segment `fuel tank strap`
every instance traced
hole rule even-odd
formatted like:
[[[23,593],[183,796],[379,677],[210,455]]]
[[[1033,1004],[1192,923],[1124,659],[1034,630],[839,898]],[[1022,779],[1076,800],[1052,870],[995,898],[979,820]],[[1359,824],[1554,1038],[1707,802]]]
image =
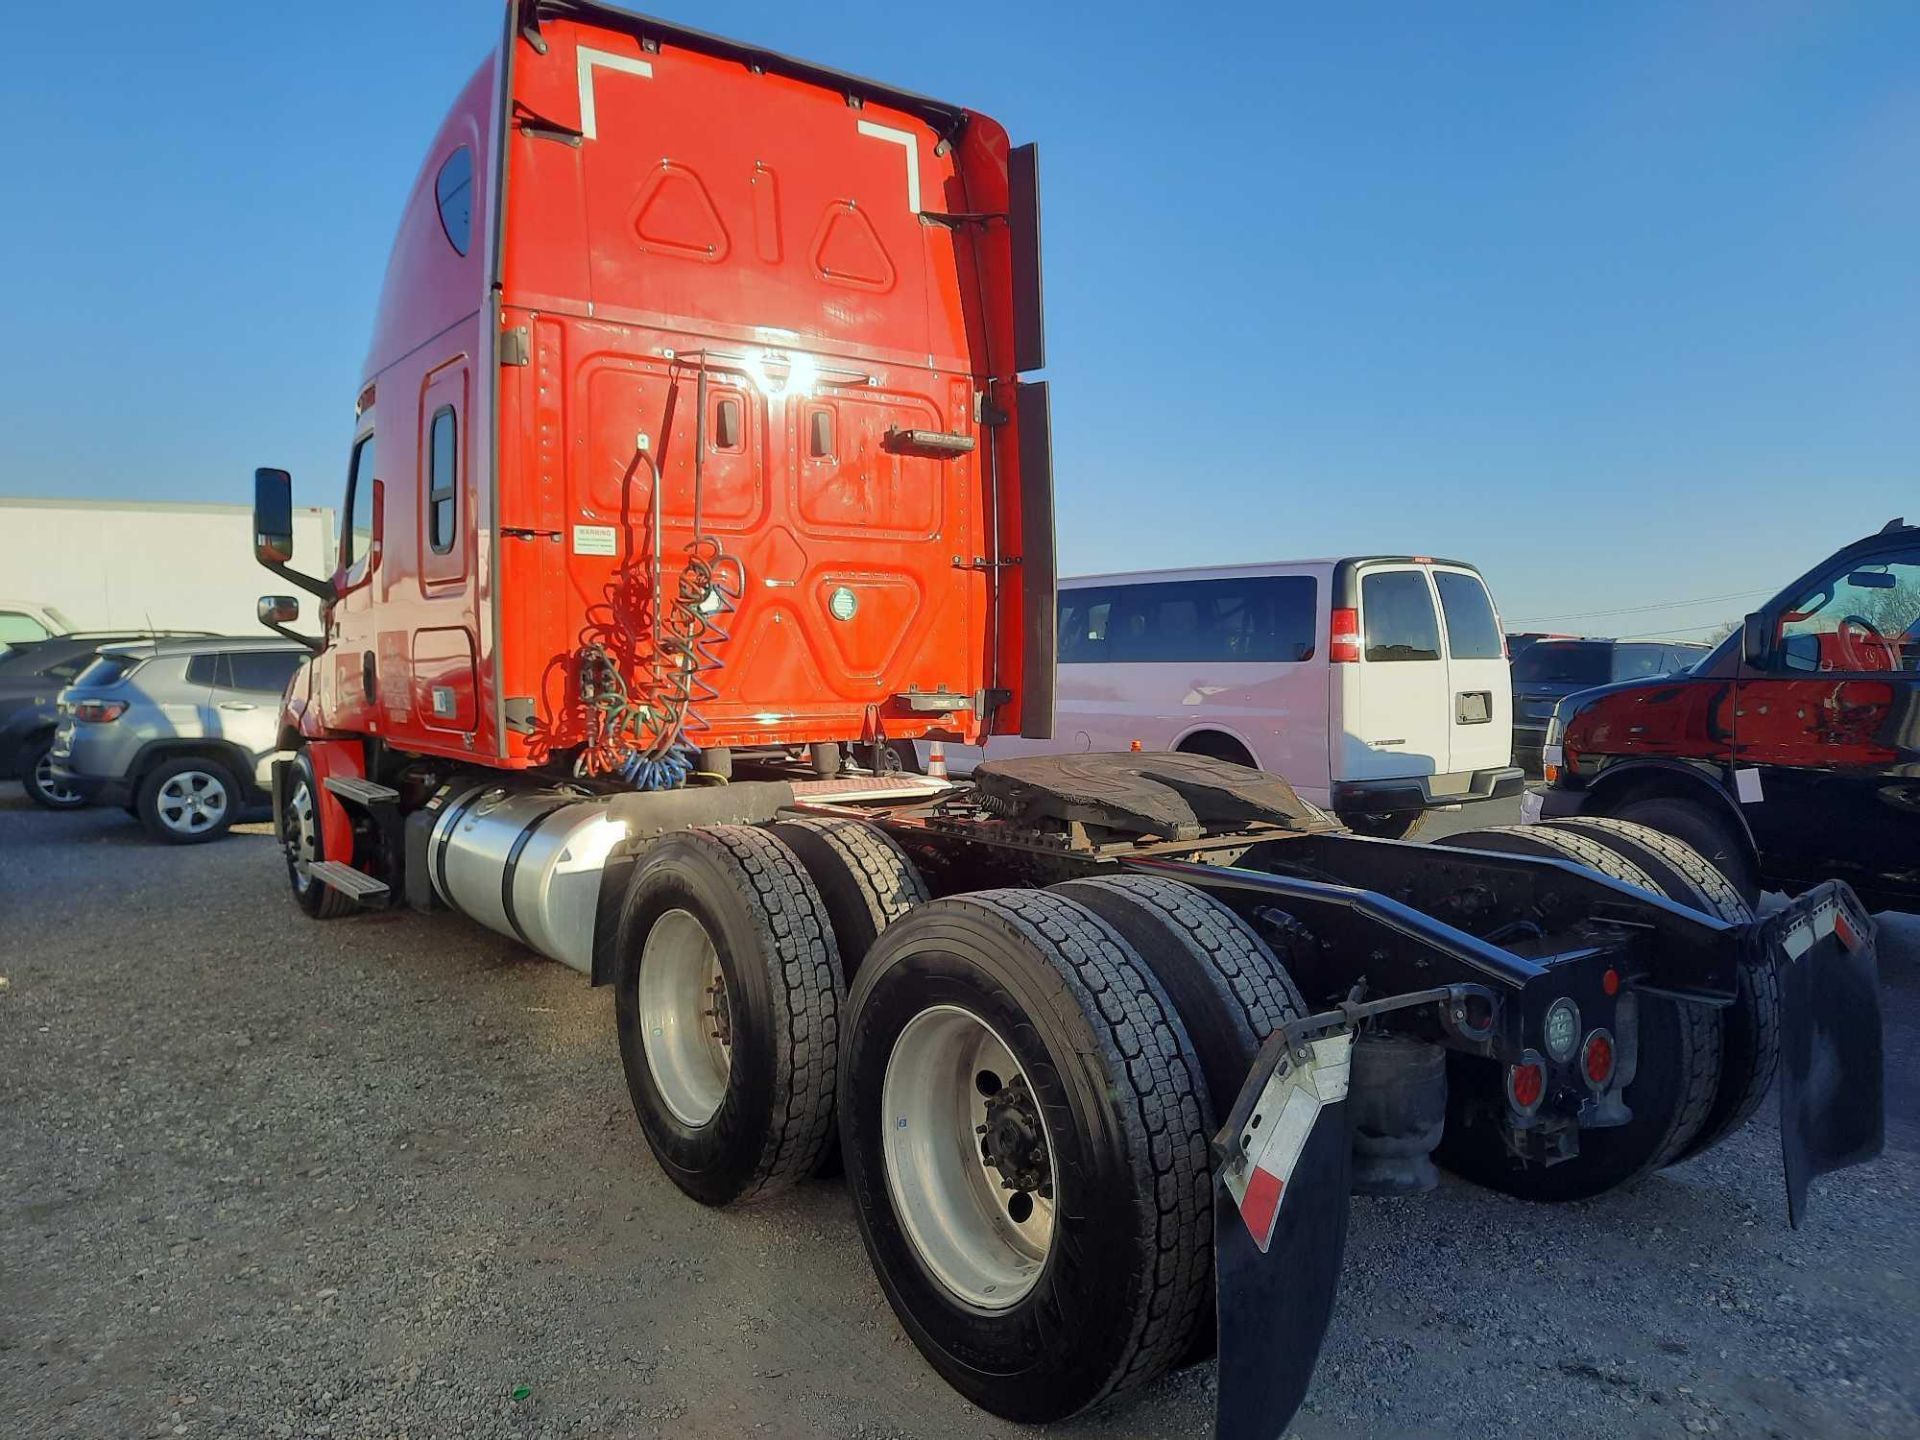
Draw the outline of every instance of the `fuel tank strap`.
[[[432,842],[434,846],[431,854],[434,882],[442,903],[454,906],[447,874],[447,859],[452,837],[460,821],[477,800],[486,793],[486,787],[477,785],[467,791],[434,826]]]
[[[545,822],[554,814],[579,802],[577,797],[555,799],[524,826],[513,842],[503,866],[501,882],[501,902],[504,915],[517,938],[530,948],[538,950],[527,934],[517,914],[514,892],[514,884],[520,860],[526,848]]]

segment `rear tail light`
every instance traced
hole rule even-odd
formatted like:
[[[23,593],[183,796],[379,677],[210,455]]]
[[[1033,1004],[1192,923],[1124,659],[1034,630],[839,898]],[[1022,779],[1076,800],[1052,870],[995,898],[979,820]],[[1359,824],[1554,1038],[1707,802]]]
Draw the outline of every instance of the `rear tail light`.
[[[1335,608],[1331,613],[1329,654],[1332,663],[1357,663],[1361,657],[1358,613],[1356,608]]]
[[[116,700],[83,700],[74,704],[72,710],[73,717],[78,721],[86,723],[106,723],[118,719],[128,708],[127,702]]]
[[[1506,1080],[1507,1096],[1513,1108],[1525,1117],[1537,1111],[1545,1097],[1546,1087],[1546,1069],[1542,1058],[1535,1052],[1529,1050],[1524,1053],[1520,1062],[1509,1067]]]
[[[1596,1029],[1588,1034],[1582,1052],[1582,1068],[1589,1085],[1596,1089],[1605,1089],[1615,1073],[1615,1049],[1611,1034],[1604,1029]]]

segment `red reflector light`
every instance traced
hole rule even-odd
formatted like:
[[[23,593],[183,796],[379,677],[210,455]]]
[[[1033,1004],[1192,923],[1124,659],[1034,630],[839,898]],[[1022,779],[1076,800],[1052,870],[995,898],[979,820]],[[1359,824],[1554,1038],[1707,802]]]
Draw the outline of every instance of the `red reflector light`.
[[[1589,1083],[1597,1089],[1604,1088],[1613,1076],[1615,1065],[1614,1043],[1610,1034],[1604,1030],[1595,1030],[1588,1035],[1583,1051],[1582,1062],[1584,1072]]]
[[[106,723],[115,720],[127,710],[128,704],[124,701],[84,700],[73,705],[72,714],[77,721],[89,723]]]
[[[1356,663],[1361,659],[1359,625],[1357,608],[1336,608],[1331,611],[1329,656],[1332,663]]]
[[[1530,1114],[1539,1107],[1545,1095],[1545,1066],[1538,1056],[1529,1051],[1521,1062],[1509,1067],[1507,1079],[1508,1097],[1515,1108],[1525,1114]]]
[[[1608,968],[1602,975],[1602,987],[1605,994],[1610,997],[1617,995],[1621,983],[1619,973],[1614,968]]]

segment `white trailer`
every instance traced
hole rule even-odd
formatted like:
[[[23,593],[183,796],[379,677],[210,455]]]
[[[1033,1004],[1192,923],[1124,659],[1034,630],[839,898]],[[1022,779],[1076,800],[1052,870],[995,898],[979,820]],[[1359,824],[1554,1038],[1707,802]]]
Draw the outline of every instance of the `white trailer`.
[[[75,630],[197,630],[248,635],[259,633],[256,605],[263,586],[252,559],[251,506],[226,504],[0,497],[0,596],[49,607],[68,619]],[[296,541],[311,554],[331,554],[336,531],[332,508],[305,506],[295,513]]]

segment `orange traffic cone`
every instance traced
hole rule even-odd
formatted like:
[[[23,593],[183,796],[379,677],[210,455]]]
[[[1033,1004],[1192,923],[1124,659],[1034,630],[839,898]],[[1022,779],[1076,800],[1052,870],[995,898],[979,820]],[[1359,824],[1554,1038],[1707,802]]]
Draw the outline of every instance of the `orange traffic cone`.
[[[938,740],[930,743],[926,772],[929,777],[944,780],[949,778],[943,743]]]

